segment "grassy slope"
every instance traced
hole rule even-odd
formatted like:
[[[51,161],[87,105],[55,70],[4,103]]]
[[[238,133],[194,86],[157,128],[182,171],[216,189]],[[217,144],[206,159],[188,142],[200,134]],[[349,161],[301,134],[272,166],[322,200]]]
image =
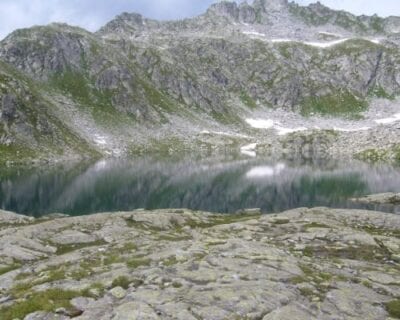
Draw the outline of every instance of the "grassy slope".
[[[89,155],[96,155],[96,152],[82,139],[69,129],[62,119],[59,119],[53,115],[52,110],[54,107],[51,102],[45,99],[41,94],[41,89],[39,85],[9,65],[0,62],[0,100],[6,95],[11,95],[16,97],[17,103],[16,117],[8,121],[4,120],[0,121],[0,135],[12,137],[12,144],[0,144],[0,162],[11,161],[22,161],[44,157],[56,157],[74,154]],[[21,133],[16,128],[22,120],[25,126],[30,131]]]

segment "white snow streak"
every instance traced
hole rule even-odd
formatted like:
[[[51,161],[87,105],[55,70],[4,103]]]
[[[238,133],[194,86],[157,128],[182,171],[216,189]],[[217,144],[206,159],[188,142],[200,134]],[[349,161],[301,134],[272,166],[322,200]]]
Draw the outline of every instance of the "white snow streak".
[[[351,40],[355,40],[360,39],[364,40],[369,41],[376,44],[380,44],[381,40],[377,38],[369,39],[371,38],[344,38],[336,40],[326,42],[304,41],[294,39],[282,38],[267,39],[265,34],[255,31],[243,31],[242,33],[249,36],[253,38],[254,37],[258,38],[260,37],[264,38],[263,40],[268,42],[275,43],[280,43],[295,42],[304,44],[310,46],[321,48],[329,48],[345,42]],[[324,32],[320,32],[320,34],[324,34],[334,36],[341,36],[332,33]]]
[[[107,143],[106,138],[104,136],[98,135],[96,134],[94,137],[94,142],[97,144],[102,145],[106,145]]]
[[[252,157],[256,157],[256,151],[257,143],[253,143],[242,147],[241,148],[240,150],[242,154]]]
[[[389,124],[394,123],[400,121],[400,113],[394,115],[392,115],[394,116],[389,118],[379,119],[378,119],[374,121],[378,124]]]
[[[272,129],[276,130],[279,136],[283,136],[291,133],[312,130],[312,128],[302,127],[289,128],[282,126],[280,122],[269,119],[265,120],[266,119],[246,119],[246,122],[252,127],[258,129]],[[324,129],[329,130],[327,129],[332,129],[336,131],[345,132],[352,132],[367,131],[371,129],[371,127],[348,128],[334,127],[330,127],[322,128],[318,126],[314,126],[313,129],[321,130]],[[385,124],[400,121],[400,113],[394,116],[393,118],[389,118],[380,120],[374,120],[378,123]]]
[[[200,134],[211,135],[211,134],[225,136],[234,137],[245,138],[249,138],[249,136],[237,133],[233,133],[220,131],[214,131],[204,130],[200,132]]]
[[[322,48],[328,48],[345,42],[351,39],[349,38],[343,38],[345,39],[334,40],[336,41],[324,42],[301,42],[307,45]]]
[[[252,127],[258,129],[269,129],[273,127],[274,125],[274,121],[272,120],[254,119],[246,119],[246,122]]]
[[[326,48],[334,46],[345,42],[351,39],[349,38],[345,38],[341,39],[327,42],[313,42],[301,41],[290,39],[271,39],[270,41],[273,43],[278,43],[295,42],[304,44],[310,46],[318,47],[322,48]]]
[[[342,128],[334,127],[333,129],[334,131],[347,132],[352,132],[367,131],[371,128],[369,127],[365,127],[350,129],[346,128]]]
[[[266,36],[265,34],[254,31],[243,31],[243,35],[244,34],[252,36],[250,35],[259,36],[265,37]]]
[[[277,134],[281,136],[286,135],[294,132],[305,131],[309,129],[305,127],[291,128],[286,128],[280,125],[279,123],[269,119],[268,120],[260,119],[246,119],[246,122],[252,127],[258,129],[274,129],[279,133]]]
[[[305,127],[291,128],[287,128],[279,126],[274,126],[274,128],[278,131],[278,135],[282,136],[285,135],[296,132],[305,131],[306,131],[309,129]]]

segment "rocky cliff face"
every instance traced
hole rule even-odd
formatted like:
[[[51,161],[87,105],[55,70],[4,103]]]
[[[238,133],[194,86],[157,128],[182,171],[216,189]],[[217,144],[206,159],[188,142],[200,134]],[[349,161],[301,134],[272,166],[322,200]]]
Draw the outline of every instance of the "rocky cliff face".
[[[184,136],[212,128],[216,130],[250,132],[244,120],[255,113],[273,109],[281,109],[307,116],[317,114],[340,116],[354,116],[367,109],[371,100],[378,98],[393,99],[400,91],[400,57],[397,33],[400,29],[400,18],[357,17],[349,13],[332,10],[318,3],[304,7],[282,0],[257,0],[252,4],[223,1],[213,5],[203,15],[187,20],[161,22],[147,19],[138,14],[123,13],[94,34],[79,28],[58,24],[15,31],[0,43],[0,60],[9,73],[18,74],[11,83],[2,76],[0,96],[2,103],[0,123],[3,132],[0,142],[4,145],[27,143],[40,146],[44,136],[53,134],[61,138],[50,139],[49,146],[56,147],[66,132],[102,153],[122,153],[149,142],[149,137]],[[38,108],[17,82],[19,78],[26,80],[26,86],[35,91],[35,99],[44,111]],[[29,117],[24,105],[41,115],[33,120]],[[64,132],[54,125],[55,121],[65,127]],[[34,126],[36,134],[26,129]],[[28,101],[18,102],[21,97]]]

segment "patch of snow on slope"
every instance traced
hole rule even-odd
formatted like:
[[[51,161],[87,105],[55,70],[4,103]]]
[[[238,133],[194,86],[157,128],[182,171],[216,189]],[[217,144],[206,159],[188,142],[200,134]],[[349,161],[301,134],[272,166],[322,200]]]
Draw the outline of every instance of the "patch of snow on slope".
[[[103,136],[96,134],[94,137],[94,142],[99,145],[106,145],[107,143],[106,138]]]
[[[214,131],[204,130],[199,133],[201,134],[208,135],[215,134],[213,135],[218,135],[232,137],[245,138],[249,138],[249,136],[243,134],[227,132],[219,131]]]
[[[237,133],[224,132],[220,131],[214,131],[211,133],[217,134],[215,135],[220,135],[233,137],[248,138],[249,138],[249,136]]]
[[[289,42],[298,42],[297,40],[289,39],[278,38],[276,39],[270,39],[269,41],[273,43]]]
[[[345,42],[350,40],[354,40],[361,39],[372,42],[373,43],[378,44],[381,42],[380,39],[358,38],[345,38],[332,41],[325,42],[307,41],[303,41],[294,39],[280,38],[277,38],[273,39],[266,39],[264,40],[273,43],[282,43],[295,42],[304,44],[310,46],[321,48],[329,48]],[[252,33],[249,32],[245,34],[251,35],[266,36],[264,35],[256,32]]]
[[[246,122],[252,127],[258,129],[273,129],[277,130],[279,136],[280,135],[284,135],[295,132],[304,131],[308,130],[308,128],[304,127],[290,128],[286,128],[280,125],[280,123],[269,119],[268,120],[260,119],[246,119]]]
[[[277,38],[279,39],[273,39],[269,40],[270,42],[275,43],[281,43],[294,42],[301,43],[306,45],[311,46],[322,48],[326,48],[334,46],[338,44],[343,43],[351,39],[349,38],[345,38],[337,40],[326,42],[313,42],[303,41],[292,39],[287,39],[283,38],[281,39]]]
[[[252,157],[256,157],[256,152],[255,150],[257,146],[257,143],[253,143],[242,147],[241,148],[240,150],[242,154]]]
[[[273,120],[255,119],[246,119],[246,122],[252,127],[258,129],[268,129],[273,128],[274,124],[274,122]]]
[[[337,40],[328,42],[301,42],[307,45],[322,48],[326,48],[334,46],[345,42],[351,39],[348,38],[345,38]]]
[[[254,31],[243,31],[243,35],[244,34],[252,36],[250,35],[259,36],[265,37],[266,36],[265,34]]]
[[[389,124],[400,121],[400,113],[393,115],[393,117],[386,118],[382,119],[375,120],[376,123],[379,124]]]
[[[278,131],[278,135],[282,136],[285,135],[296,132],[305,131],[306,131],[309,129],[305,127],[301,127],[290,129],[292,128],[287,128],[279,126],[274,126],[274,128]]]
[[[369,41],[376,44],[380,44],[381,42],[381,40],[376,38],[377,39],[364,39]]]
[[[364,127],[351,129],[335,127],[333,129],[334,131],[345,132],[352,132],[367,131],[371,128],[369,127]]]

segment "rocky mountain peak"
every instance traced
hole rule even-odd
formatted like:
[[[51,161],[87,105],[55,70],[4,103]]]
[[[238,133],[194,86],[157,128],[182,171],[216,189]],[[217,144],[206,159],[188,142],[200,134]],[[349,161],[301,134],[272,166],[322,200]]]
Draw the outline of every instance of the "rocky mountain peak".
[[[271,11],[280,11],[285,9],[289,6],[288,0],[254,0],[253,4],[254,8],[258,9],[262,9],[266,12]]]
[[[117,19],[126,23],[138,25],[143,25],[144,20],[142,15],[138,13],[132,13],[124,12],[117,17]]]
[[[130,13],[124,12],[108,23],[103,27],[99,31],[100,34],[125,34],[123,33],[131,34],[135,34],[138,32],[140,32],[147,27],[147,22],[151,21],[145,18],[141,14],[135,13]]]
[[[254,0],[253,6],[246,2],[242,2],[239,6],[236,2],[223,1],[213,4],[208,10],[208,14],[213,14],[217,16],[227,17],[236,21],[248,23],[253,23],[257,20],[257,16],[263,13],[267,14],[273,12],[285,12],[289,5],[288,0]]]
[[[224,16],[232,18],[236,20],[238,19],[239,15],[239,10],[238,5],[234,2],[225,1],[221,1],[210,6],[209,10],[208,11],[209,13],[213,13],[219,16]]]
[[[211,5],[207,12],[208,15],[213,15],[219,17],[224,17],[236,21],[251,24],[255,23],[257,19],[256,9],[251,5],[246,2],[243,2],[238,5],[236,2],[222,1]]]

